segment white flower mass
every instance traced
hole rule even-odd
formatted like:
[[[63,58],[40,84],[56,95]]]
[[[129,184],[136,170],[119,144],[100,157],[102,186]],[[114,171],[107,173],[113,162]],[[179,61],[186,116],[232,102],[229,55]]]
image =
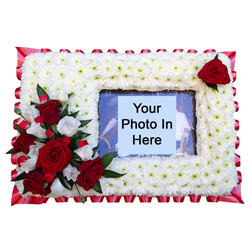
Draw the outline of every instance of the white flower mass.
[[[234,114],[235,108],[233,100],[232,79],[230,60],[225,54],[219,54],[219,58],[228,68],[231,80],[228,85],[218,85],[218,92],[206,86],[197,76],[198,72],[206,63],[214,58],[217,53],[188,53],[184,52],[168,53],[163,52],[142,54],[114,54],[110,53],[96,54],[66,53],[51,53],[37,53],[27,56],[22,67],[21,94],[21,111],[27,116],[33,117],[30,101],[39,102],[36,92],[37,83],[44,88],[52,99],[56,99],[69,104],[69,113],[79,111],[76,119],[81,120],[92,119],[88,126],[78,129],[91,134],[87,139],[90,146],[94,147],[98,145],[99,128],[98,121],[98,112],[99,92],[103,89],[120,90],[154,91],[169,90],[194,90],[196,94],[196,111],[197,123],[196,127],[197,141],[197,155],[191,156],[157,157],[141,158],[137,157],[129,158],[115,158],[108,169],[121,173],[127,173],[123,177],[115,179],[102,177],[100,181],[104,195],[125,195],[129,194],[155,196],[182,196],[192,194],[208,196],[213,195],[228,195],[237,184],[237,174],[235,164],[235,151],[236,133],[234,127],[235,121]],[[75,189],[69,191],[60,186],[58,180],[55,180],[52,186],[52,192],[48,197],[57,197],[62,195],[70,197],[79,195]],[[58,130],[67,135],[68,126],[77,128],[76,123],[67,122],[58,126]],[[92,190],[87,192],[79,187],[82,195],[101,195]],[[69,177],[70,171],[65,169],[64,174]],[[67,94],[71,94],[69,100]],[[22,186],[21,182],[17,185]]]

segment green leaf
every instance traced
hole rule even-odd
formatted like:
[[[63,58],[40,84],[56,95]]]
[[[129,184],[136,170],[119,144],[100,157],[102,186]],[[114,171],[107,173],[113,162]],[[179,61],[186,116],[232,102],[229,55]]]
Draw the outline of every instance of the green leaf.
[[[71,116],[75,118],[76,118],[79,112],[78,110],[77,112],[75,112],[68,115]]]
[[[44,188],[45,190],[48,186],[49,185],[48,182],[45,182],[44,184]]]
[[[76,134],[71,137],[70,142],[69,148],[70,147],[72,149],[78,148],[78,142],[82,140],[88,136],[90,135],[90,134],[80,131],[79,130]]]
[[[47,142],[49,140],[47,138],[43,138],[45,139],[36,137],[35,136],[34,141],[37,141],[43,143]]]
[[[72,95],[73,97],[74,93],[70,93],[69,95],[68,93],[68,100]]]
[[[119,178],[127,174],[122,174],[109,170],[104,170],[104,172],[102,176],[106,178]]]
[[[67,104],[61,113],[60,116],[62,118],[66,116],[68,116],[68,106]]]
[[[85,203],[85,199],[84,198],[81,194],[78,188],[77,182],[76,184],[75,182],[75,186],[76,188],[82,203]]]
[[[13,181],[14,182],[22,180],[25,178],[25,173],[23,173],[21,174],[15,178],[10,181]]]
[[[115,156],[116,156],[117,152],[111,152],[105,155],[100,159],[102,159],[102,163],[100,164],[102,164],[104,168],[108,167],[108,166],[112,161]]]
[[[92,158],[94,158],[95,155],[98,149],[98,146],[95,147],[91,149],[93,150]]]
[[[37,93],[39,97],[43,95],[45,95],[49,98],[47,99],[50,100],[49,96],[43,88],[38,84],[37,85]]]
[[[80,164],[81,163],[74,160],[71,160],[70,163],[73,167],[78,167]]]
[[[77,161],[83,162],[82,161],[81,157],[77,154],[78,153],[72,152],[72,160]]]
[[[21,110],[19,108],[15,108],[14,111],[17,115],[21,115]]]
[[[81,123],[80,127],[84,127],[85,126],[90,122],[93,121],[91,119],[89,120],[82,120],[80,121]]]
[[[218,89],[217,84],[206,84],[208,87],[213,89],[217,91],[218,93]]]
[[[72,187],[71,186],[67,181],[63,175],[62,171],[61,173],[60,171],[58,174],[57,172],[57,177],[58,177],[60,181],[63,186],[64,187],[69,190],[72,190]]]
[[[55,124],[51,126],[51,130],[52,130],[54,134],[58,134],[57,128],[57,124]]]
[[[15,153],[15,149],[13,148],[11,149],[7,152],[5,153],[8,154],[14,154]]]
[[[101,185],[100,184],[99,179],[94,185],[92,189],[99,193],[102,193]]]
[[[31,105],[33,105],[37,108],[40,104],[36,103],[32,101],[31,100]]]
[[[21,128],[16,124],[14,124],[15,127],[20,134],[24,131],[22,128]]]
[[[217,53],[214,59],[217,59],[219,57],[219,53]]]

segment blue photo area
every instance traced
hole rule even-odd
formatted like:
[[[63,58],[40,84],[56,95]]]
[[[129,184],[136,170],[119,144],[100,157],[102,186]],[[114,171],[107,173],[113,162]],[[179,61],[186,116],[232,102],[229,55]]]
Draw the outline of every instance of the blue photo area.
[[[163,91],[157,92],[135,91],[122,91],[118,90],[112,91],[108,90],[104,90],[100,92],[99,109],[99,155],[102,156],[110,152],[118,151],[117,144],[118,146],[118,97],[121,96],[176,96],[176,155],[196,155],[196,132],[195,127],[196,127],[195,104],[195,91]],[[131,155],[123,156],[126,157],[135,157],[133,156],[146,157],[153,155]],[[167,157],[172,155],[166,154],[162,155],[154,154],[154,156],[165,156]]]

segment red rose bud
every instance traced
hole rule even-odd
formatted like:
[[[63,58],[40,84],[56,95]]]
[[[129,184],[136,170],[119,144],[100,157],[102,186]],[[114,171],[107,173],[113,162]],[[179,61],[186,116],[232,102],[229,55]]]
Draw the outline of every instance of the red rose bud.
[[[84,146],[88,145],[88,144],[87,140],[82,140],[81,142],[80,140],[78,144],[79,148],[85,147]]]
[[[18,118],[14,120],[13,123],[13,127],[16,131],[16,129],[15,125],[18,125],[19,124],[19,120],[21,119]]]
[[[43,95],[39,96],[39,99],[41,103],[44,103],[48,101],[48,96],[46,95]]]
[[[227,66],[225,65],[216,57],[216,58],[210,61],[204,65],[202,69],[198,72],[198,77],[202,80],[207,84],[222,84],[224,85],[229,83],[230,81],[230,75],[229,77]]]
[[[22,122],[17,125],[22,129],[24,129],[28,128],[29,124],[27,121],[23,120]]]
[[[45,123],[44,122],[42,117],[40,116],[39,116],[34,119],[36,123],[41,124]]]
[[[20,98],[21,87],[19,87],[15,89],[15,96],[17,99],[21,99]]]
[[[15,153],[16,154],[11,154],[11,163],[14,165],[18,164],[17,163],[17,154]]]
[[[48,129],[48,131],[47,129],[45,133],[47,137],[50,137],[54,135],[52,130],[50,129]]]
[[[11,141],[12,146],[13,146],[17,138],[18,137],[13,137]]]
[[[18,103],[15,103],[14,107],[17,108],[21,107],[20,106],[20,102],[16,102]]]
[[[48,183],[54,182],[53,181],[55,177],[55,175],[50,173],[46,173],[44,176],[44,180]]]
[[[70,144],[70,138],[66,136],[58,139],[59,140],[60,140],[64,143],[68,145]]]
[[[16,102],[18,103],[15,103],[14,108],[14,112],[19,115],[21,114],[20,107],[20,102]]]
[[[28,159],[27,157],[22,155],[23,156],[18,157],[17,159],[17,163],[20,168],[22,166],[20,165]]]

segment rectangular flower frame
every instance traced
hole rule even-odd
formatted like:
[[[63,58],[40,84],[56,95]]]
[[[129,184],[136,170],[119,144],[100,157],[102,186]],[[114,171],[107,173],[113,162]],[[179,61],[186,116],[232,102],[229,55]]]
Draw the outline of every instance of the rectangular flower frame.
[[[221,61],[227,66],[231,81],[228,85],[218,85],[218,91],[210,88],[196,76],[199,70],[209,61],[215,58],[217,53],[212,49],[199,54],[194,50],[190,50],[186,53],[181,50],[176,50],[172,53],[168,53],[163,50],[156,53],[142,53],[150,51],[143,49],[141,54],[133,54],[132,50],[119,55],[114,49],[104,54],[99,50],[95,50],[90,54],[84,54],[79,50],[74,53],[64,50],[54,53],[46,49],[38,50],[23,48],[18,48],[18,59],[17,76],[21,82],[20,103],[18,107],[24,113],[29,107],[31,101],[38,102],[36,91],[37,84],[44,88],[51,98],[69,102],[69,112],[79,111],[79,119],[93,119],[83,131],[92,134],[88,138],[88,143],[94,147],[98,145],[99,130],[98,111],[99,91],[104,90],[115,90],[160,91],[166,90],[177,91],[192,90],[196,92],[196,111],[197,123],[196,127],[197,141],[197,155],[192,156],[158,157],[151,157],[115,158],[108,169],[127,174],[119,179],[100,178],[103,194],[101,195],[92,190],[87,192],[81,188],[81,194],[86,197],[90,196],[92,201],[102,201],[105,195],[110,202],[119,201],[122,195],[127,202],[132,202],[135,196],[139,196],[141,202],[151,201],[152,197],[157,197],[159,202],[167,202],[172,195],[177,203],[183,201],[185,196],[190,196],[191,202],[198,202],[201,196],[206,196],[208,201],[229,201],[242,203],[240,192],[240,173],[235,169],[239,162],[235,162],[235,147],[237,139],[234,114],[235,108],[233,82],[235,78],[234,66],[235,58],[235,52],[223,52],[218,54]],[[47,197],[35,197],[28,193],[23,197],[19,194],[22,189],[22,182],[18,181],[14,190],[12,203],[42,203],[47,201],[48,197],[54,197],[58,201],[66,201],[70,196],[79,201],[77,190],[64,190],[60,197],[51,194]],[[18,167],[13,172],[13,179],[19,171]],[[17,156],[13,154],[12,158],[13,164]],[[68,94],[72,95],[68,101]],[[23,122],[21,118],[17,122]]]

